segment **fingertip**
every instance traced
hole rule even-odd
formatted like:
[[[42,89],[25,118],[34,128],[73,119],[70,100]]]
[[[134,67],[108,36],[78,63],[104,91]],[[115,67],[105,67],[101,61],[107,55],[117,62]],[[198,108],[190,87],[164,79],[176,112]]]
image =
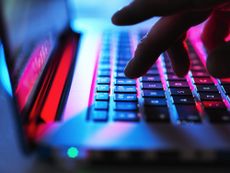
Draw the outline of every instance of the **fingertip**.
[[[187,74],[190,68],[190,62],[188,53],[186,49],[186,47],[183,41],[186,36],[185,33],[182,38],[171,46],[167,51],[167,55],[168,55],[171,61],[173,70],[174,70],[175,74],[179,77],[185,77]]]
[[[131,79],[135,79],[141,76],[137,75],[131,71],[127,68],[126,68],[124,72],[124,73],[126,77]]]
[[[125,68],[124,75],[125,73],[126,77],[133,79],[140,77],[142,74],[143,73],[140,73],[139,69],[136,67],[134,58],[132,58],[128,63]]]
[[[132,4],[129,5],[124,7],[119,10],[113,14],[112,19],[111,19],[113,24],[120,26],[129,25],[135,24],[135,19],[136,21],[135,13],[137,12],[133,12]]]
[[[222,68],[220,71],[220,67],[219,69],[216,61],[215,63],[215,58],[211,57],[210,59],[210,55],[207,59],[206,64],[206,68],[208,72],[212,77],[217,78],[222,78],[226,77],[225,71],[224,73]]]
[[[219,77],[218,73],[215,69],[215,67],[214,69],[212,64],[214,63],[209,59],[211,58],[207,58],[206,64],[206,68],[209,74],[214,77],[217,78]]]
[[[117,25],[121,25],[122,23],[122,10],[118,10],[120,11],[115,12],[112,17],[111,20],[113,24]]]
[[[117,20],[116,13],[112,15],[114,16],[111,17],[111,22],[116,25],[117,24]]]
[[[210,74],[211,75],[216,78],[226,78],[230,77],[230,60],[229,56],[230,52],[230,42],[228,42],[220,46],[212,52],[209,55],[206,62],[206,67],[208,71]]]
[[[175,73],[178,77],[183,78],[188,74],[189,69],[187,69],[183,71],[176,71],[175,69]]]
[[[190,64],[189,59],[188,61],[184,61],[183,64],[183,66],[182,64],[179,68],[179,66],[175,66],[174,69],[174,71],[177,76],[182,78],[186,76],[187,75],[190,68]]]
[[[144,3],[145,2],[141,3],[138,1],[133,1],[128,5],[122,8],[115,13],[114,14],[112,17],[112,23],[119,26],[134,25],[138,23],[142,22],[152,17],[153,17],[152,13],[153,12],[148,9],[144,8]]]
[[[226,17],[226,13],[223,13],[218,10],[214,10],[205,24],[202,32],[201,37],[203,43],[208,53],[210,53],[214,51],[218,46],[225,43],[225,38],[228,36],[229,32],[229,26],[228,17]],[[227,18],[227,22],[226,20]]]

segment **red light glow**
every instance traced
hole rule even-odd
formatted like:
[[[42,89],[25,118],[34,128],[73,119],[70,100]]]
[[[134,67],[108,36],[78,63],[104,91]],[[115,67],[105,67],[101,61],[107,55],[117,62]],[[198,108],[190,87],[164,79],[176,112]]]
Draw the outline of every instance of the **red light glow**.
[[[48,122],[52,122],[55,118],[57,111],[62,95],[65,85],[72,62],[72,61],[74,57],[75,47],[75,43],[73,39],[69,39],[67,43],[62,55],[60,62],[50,89],[50,91],[48,95],[44,105],[41,113],[41,117],[44,121]]]

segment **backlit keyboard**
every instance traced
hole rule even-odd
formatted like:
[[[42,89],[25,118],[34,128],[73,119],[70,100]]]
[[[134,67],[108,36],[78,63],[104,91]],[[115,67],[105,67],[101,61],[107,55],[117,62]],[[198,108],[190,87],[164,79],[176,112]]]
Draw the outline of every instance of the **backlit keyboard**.
[[[100,122],[118,121],[121,122],[140,122],[144,121],[154,123],[172,123],[176,124],[181,123],[230,123],[229,101],[230,91],[230,82],[227,80],[220,80],[210,77],[201,61],[190,42],[187,43],[190,56],[191,66],[189,73],[185,78],[180,78],[176,76],[173,70],[167,53],[163,53],[157,61],[146,74],[138,79],[128,79],[124,74],[124,69],[127,63],[133,55],[134,46],[133,39],[130,33],[126,32],[118,33],[105,33],[102,42],[101,52],[96,66],[95,81],[92,86],[91,107],[87,118],[89,121]],[[137,41],[143,37],[144,31],[136,34]]]

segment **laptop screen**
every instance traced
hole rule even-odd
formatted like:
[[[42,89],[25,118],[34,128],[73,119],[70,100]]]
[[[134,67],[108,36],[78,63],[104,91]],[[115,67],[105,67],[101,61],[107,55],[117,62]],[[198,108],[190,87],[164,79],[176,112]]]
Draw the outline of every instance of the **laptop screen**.
[[[68,27],[68,18],[66,4],[65,0],[13,0],[2,0],[0,3],[1,23],[4,27],[1,26],[1,37],[4,47],[6,56],[6,60],[11,81],[13,91],[21,116],[25,116],[24,121],[29,111],[31,111],[31,107],[34,103],[37,97],[38,91],[40,90],[42,77],[47,70],[48,63],[50,63],[50,58],[53,55],[58,43],[57,43],[63,33]]]
[[[24,107],[29,96],[33,86],[45,64],[54,45],[54,41],[55,37],[53,34],[57,34],[59,31],[63,30],[66,25],[67,19],[67,14],[65,6],[65,2],[63,0],[55,1],[51,0],[47,1],[41,1],[19,0],[21,1],[13,0],[3,0],[1,5],[3,14],[3,20],[5,27],[4,40],[7,51],[7,62],[9,67],[12,83],[13,81],[13,87],[16,91],[19,96],[20,94],[19,103],[21,108]],[[21,97],[22,94],[24,98]]]

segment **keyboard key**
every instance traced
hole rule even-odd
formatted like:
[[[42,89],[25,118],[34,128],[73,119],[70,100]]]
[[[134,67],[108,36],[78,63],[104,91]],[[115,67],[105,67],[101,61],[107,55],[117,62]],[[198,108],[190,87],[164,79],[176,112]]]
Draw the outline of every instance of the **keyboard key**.
[[[167,106],[162,106],[158,107],[157,106],[153,107],[145,107],[144,109],[145,117],[146,121],[151,122],[170,122],[170,120],[168,108]]]
[[[114,75],[115,78],[126,78],[125,74],[123,73],[125,72],[115,72]]]
[[[107,110],[109,105],[107,101],[95,101],[94,106],[95,109],[98,110]]]
[[[219,101],[204,101],[202,102],[204,109],[227,109],[224,103],[225,102]]]
[[[94,111],[92,115],[92,120],[98,122],[103,122],[108,120],[108,112],[106,111]]]
[[[144,101],[144,105],[147,106],[167,106],[167,103],[165,98],[145,98]]]
[[[123,112],[117,111],[114,116],[114,118],[113,116],[114,121],[121,121],[130,122],[134,122],[139,121],[139,118],[137,112]]]
[[[161,83],[160,82],[152,83],[148,82],[146,83],[142,83],[141,86],[142,89],[158,89],[163,90],[163,87]]]
[[[200,62],[198,55],[194,52],[192,44],[189,48],[192,48],[190,49],[189,50],[189,56],[192,61],[197,60],[199,60]],[[188,43],[187,45],[189,45]]]
[[[136,86],[136,80],[128,79],[116,79],[114,83],[116,85],[132,85]]]
[[[212,82],[211,78],[194,78],[194,83],[197,85],[207,84],[205,85],[213,84],[213,80]]]
[[[109,94],[107,93],[96,93],[95,98],[95,100],[100,101],[105,101],[109,100]]]
[[[204,70],[204,67],[200,65],[192,65],[191,68],[192,71],[200,71]]]
[[[179,81],[169,81],[168,84],[169,87],[172,87],[179,88],[177,87],[181,88],[181,87],[185,88],[189,88],[189,86],[187,82]]]
[[[143,90],[142,92],[142,96],[145,97],[165,97],[165,92],[160,90]]]
[[[150,76],[159,75],[159,74],[158,70],[150,70],[144,75],[146,76]]]
[[[126,66],[126,65],[128,61],[124,60],[119,60],[116,62],[116,66]]]
[[[128,58],[129,56],[129,60],[131,56],[130,45],[127,45],[131,43],[126,42],[128,43],[122,43],[120,42],[118,46],[117,57],[121,58],[120,59],[124,57],[124,58]]]
[[[98,92],[109,92],[110,90],[109,85],[97,85],[96,90]]]
[[[206,69],[204,68],[200,70],[195,70],[191,69],[192,72],[198,72],[207,73]]]
[[[160,76],[144,76],[146,77],[141,77],[140,80],[142,82],[161,82]]]
[[[163,64],[163,72],[166,73],[167,71],[167,69],[172,69],[172,65],[170,61],[171,60],[167,60],[167,62],[165,59],[165,64]],[[169,62],[168,63],[168,61],[169,61]],[[175,74],[175,73],[174,72],[174,74]]]
[[[181,78],[175,75],[169,74],[171,75],[166,75],[166,80],[169,81],[186,81],[186,79],[185,78]]]
[[[130,51],[121,51],[123,52],[119,51],[121,52],[118,51],[117,56],[117,60],[130,60],[130,59],[132,56]]]
[[[191,65],[193,66],[194,65],[198,65],[203,66],[202,62],[198,59],[194,59],[192,60],[191,61]]]
[[[131,102],[115,102],[114,110],[121,111],[137,111],[138,110],[137,103]]]
[[[170,68],[164,68],[164,72],[167,74],[175,74],[175,73],[172,67]]]
[[[114,92],[117,93],[136,93],[137,92],[136,87],[137,86],[115,86],[114,88]]]
[[[181,104],[190,105],[194,105],[195,103],[195,102],[193,97],[183,96],[174,96],[172,97],[173,99],[173,103],[176,104]]]
[[[112,60],[109,59],[101,59],[99,62],[100,65],[110,65],[110,61]]]
[[[115,94],[114,97],[114,101],[137,101],[137,97],[136,94]]]
[[[109,84],[110,82],[110,78],[106,77],[100,77],[98,78],[97,79],[97,84]]]
[[[181,122],[200,122],[201,120],[201,119],[197,110],[196,106],[194,105],[176,105],[176,109],[178,114],[178,117]]]
[[[101,51],[104,52],[108,53],[112,50],[111,49],[109,44],[101,48]]]
[[[221,95],[218,93],[199,93],[201,101],[214,101],[218,100],[216,101],[220,100],[221,102],[222,98]]]
[[[171,64],[166,64],[164,67],[163,71],[172,71],[173,73],[173,68]]]
[[[165,64],[163,64],[163,68],[168,69],[172,68],[172,66],[170,62],[169,64],[167,63]],[[164,71],[165,71],[165,70],[164,69]]]
[[[101,70],[99,71],[98,72],[98,76],[101,77],[110,77],[110,71],[106,70]]]
[[[125,67],[117,66],[114,68],[115,73],[116,72],[124,72]]]
[[[207,109],[205,110],[208,116],[211,123],[230,123],[230,112],[226,111],[228,110],[218,109]]]
[[[98,69],[100,70],[109,71],[111,68],[110,64],[99,64]]]
[[[155,64],[149,69],[152,70],[158,70],[157,66]]]
[[[192,98],[192,93],[190,89],[184,88],[170,88],[170,94],[173,96],[191,96]]]
[[[197,85],[196,88],[197,88],[197,92],[218,92],[218,90],[216,86],[214,85]]]
[[[196,78],[205,78],[210,76],[208,73],[204,72],[192,72],[192,76]]]
[[[109,43],[105,43],[107,44],[103,46],[101,50],[101,54],[99,59],[100,61],[103,60],[110,60],[111,58],[110,59],[111,55],[110,57],[111,52],[110,54],[111,46],[111,44]]]

